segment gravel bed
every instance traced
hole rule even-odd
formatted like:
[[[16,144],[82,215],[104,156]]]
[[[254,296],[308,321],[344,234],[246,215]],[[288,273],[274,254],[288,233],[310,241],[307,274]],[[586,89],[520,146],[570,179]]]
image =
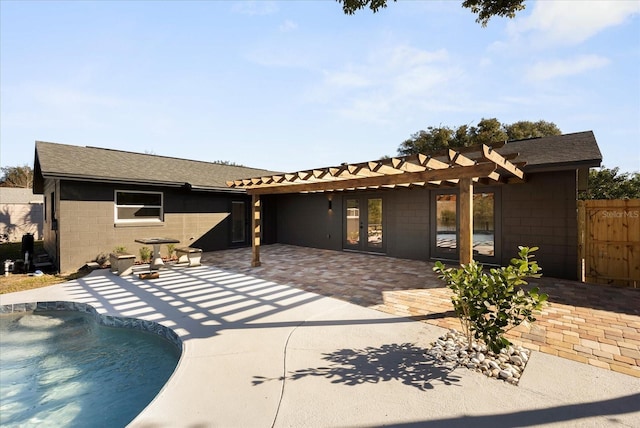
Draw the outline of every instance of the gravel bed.
[[[432,343],[431,347],[426,351],[426,355],[444,363],[446,367],[453,369],[460,366],[482,373],[486,376],[505,381],[516,386],[523,373],[530,355],[530,350],[519,346],[512,346],[502,349],[500,353],[496,354],[489,350],[485,344],[473,342],[470,349],[466,336],[462,333],[452,329]]]

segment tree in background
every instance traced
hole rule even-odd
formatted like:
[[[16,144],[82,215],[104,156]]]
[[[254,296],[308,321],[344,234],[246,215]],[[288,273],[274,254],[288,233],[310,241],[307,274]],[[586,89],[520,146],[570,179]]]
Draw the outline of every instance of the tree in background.
[[[495,142],[506,141],[508,137],[502,125],[496,118],[487,119],[483,119],[478,123],[477,127],[470,127],[470,141],[472,145],[479,144],[490,144]]]
[[[486,119],[482,118],[476,126],[462,125],[454,129],[446,126],[434,127],[429,127],[411,135],[411,138],[401,143],[398,149],[398,155],[408,155],[420,153],[429,153],[446,148],[465,147],[478,144],[488,144],[502,141],[541,137],[561,134],[560,130],[554,123],[541,120],[536,122],[526,121],[519,121],[512,124],[503,124],[495,118]]]
[[[603,167],[599,169],[590,169],[589,176],[588,189],[586,193],[580,195],[580,199],[640,199],[640,172],[628,173],[619,174],[619,168],[617,167],[610,169]]]
[[[33,171],[31,167],[27,165],[22,165],[24,166],[4,167],[0,168],[2,175],[0,182],[0,186],[5,187],[32,188],[33,184]]]
[[[541,120],[537,121],[537,122],[523,121],[516,122],[510,125],[504,125],[504,129],[506,132],[509,140],[519,140],[531,138],[535,138],[556,135],[561,135],[561,130],[554,123]]]
[[[462,7],[470,9],[473,13],[477,14],[476,22],[485,27],[491,18],[495,16],[514,18],[517,12],[525,9],[525,0],[463,0]],[[387,8],[388,0],[336,0],[342,4],[344,13],[351,15],[361,9],[369,8],[374,13],[378,12],[381,8]]]

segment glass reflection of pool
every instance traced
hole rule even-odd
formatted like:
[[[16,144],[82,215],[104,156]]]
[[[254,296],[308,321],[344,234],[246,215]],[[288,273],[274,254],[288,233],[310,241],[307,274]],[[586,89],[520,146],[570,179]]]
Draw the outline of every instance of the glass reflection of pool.
[[[154,398],[169,378],[176,366],[180,352],[174,344],[156,335],[130,329],[107,327],[99,324],[92,315],[80,312],[56,311],[52,312],[21,312],[0,316],[0,423],[2,427],[89,427],[123,427],[136,417]]]

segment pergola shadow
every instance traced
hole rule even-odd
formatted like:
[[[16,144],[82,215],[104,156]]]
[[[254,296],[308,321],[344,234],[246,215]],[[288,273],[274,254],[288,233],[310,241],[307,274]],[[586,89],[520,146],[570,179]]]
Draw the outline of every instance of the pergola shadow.
[[[135,276],[121,277],[107,273],[99,273],[68,282],[64,286],[74,300],[90,304],[103,313],[150,320],[174,329],[182,340],[214,337],[224,330],[332,326],[407,323],[414,322],[414,318],[400,317],[378,317],[354,319],[333,319],[307,320],[309,314],[298,308],[321,301],[324,296],[248,275],[203,266],[198,268],[173,268],[162,271],[160,279],[140,280]],[[281,314],[287,314],[284,320]]]

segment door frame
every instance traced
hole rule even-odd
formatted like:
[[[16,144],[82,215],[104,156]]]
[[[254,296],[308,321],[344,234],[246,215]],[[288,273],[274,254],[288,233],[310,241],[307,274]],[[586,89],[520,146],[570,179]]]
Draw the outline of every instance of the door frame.
[[[431,192],[430,227],[430,258],[436,260],[459,261],[459,256],[458,247],[460,240],[459,214],[460,210],[459,189],[438,189]],[[448,251],[438,246],[437,239],[437,197],[440,195],[456,195],[456,223],[455,227],[456,247],[455,251]],[[495,186],[481,187],[474,186],[473,195],[492,193],[494,198],[493,227],[493,256],[480,254],[474,250],[473,259],[480,262],[490,265],[500,265],[502,253],[502,212],[501,189]]]
[[[343,196],[343,204],[342,221],[343,225],[342,232],[342,246],[344,250],[347,250],[380,254],[386,253],[386,245],[385,232],[386,226],[385,203],[384,197],[380,194],[376,193],[366,194],[353,194]],[[381,222],[382,236],[382,241],[379,247],[369,246],[368,233],[369,211],[369,200],[379,199],[382,204]],[[358,244],[353,244],[347,239],[347,235],[349,228],[348,209],[348,200],[354,200],[358,201],[358,223],[359,229]]]

